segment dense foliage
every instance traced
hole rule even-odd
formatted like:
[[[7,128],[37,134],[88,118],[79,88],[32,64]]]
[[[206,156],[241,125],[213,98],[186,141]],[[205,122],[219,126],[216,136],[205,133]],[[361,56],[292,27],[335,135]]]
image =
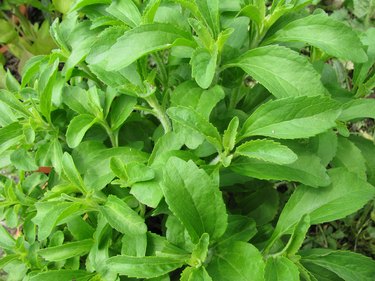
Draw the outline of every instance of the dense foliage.
[[[375,261],[354,252],[302,246],[310,226],[345,218],[375,198],[375,154],[374,137],[368,133],[348,131],[352,122],[375,117],[375,100],[370,98],[375,82],[375,28],[357,31],[337,18],[311,6],[309,0],[279,0],[269,4],[263,0],[157,0],[143,1],[121,0],[77,0],[61,20],[56,19],[49,30],[56,46],[49,54],[33,56],[23,67],[21,84],[8,71],[0,97],[0,163],[2,167],[12,165],[18,172],[17,179],[1,178],[0,193],[0,215],[7,227],[0,226],[0,246],[6,254],[0,259],[0,268],[9,274],[8,280],[53,281],[87,280],[222,281],[327,280],[372,281],[375,275]],[[346,64],[353,73],[342,78],[339,67]],[[17,233],[11,236],[6,228],[17,228]]]

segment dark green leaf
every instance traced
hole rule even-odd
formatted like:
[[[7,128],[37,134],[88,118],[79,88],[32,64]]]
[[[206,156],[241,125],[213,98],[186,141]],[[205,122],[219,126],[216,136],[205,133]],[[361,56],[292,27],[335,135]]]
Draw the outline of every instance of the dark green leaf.
[[[164,172],[164,181],[162,185],[163,192],[169,207],[172,211],[181,221],[191,236],[193,242],[197,242],[203,233],[208,233],[212,242],[224,234],[227,224],[227,217],[226,210],[221,193],[217,185],[204,171],[199,169],[192,161],[186,162],[173,156],[167,163]],[[211,208],[211,205],[215,205],[215,208]]]
[[[286,146],[280,144],[271,140],[261,139],[263,140],[259,140],[249,141],[244,143],[237,148],[235,153],[238,155],[245,156],[250,158],[254,158],[278,164],[289,164],[295,162],[298,158],[296,154]]]
[[[207,268],[209,274],[213,280],[230,281],[236,280],[237,281],[243,281],[264,280],[264,272],[265,266],[262,255],[260,253],[253,245],[243,242],[236,242],[223,246],[219,246]]]
[[[116,256],[108,259],[106,263],[109,269],[114,272],[118,273],[120,275],[127,275],[128,277],[145,278],[152,278],[156,277],[161,276],[169,272],[181,267],[185,264],[185,256],[175,256],[171,257],[157,256],[137,257],[125,256]]]
[[[101,207],[101,212],[111,226],[121,233],[126,233],[136,235],[141,235],[147,232],[147,227],[144,222],[144,219],[141,217],[133,210],[123,201],[114,195],[109,195],[107,201],[104,206]]]
[[[133,110],[135,105],[137,104],[137,100],[136,98],[124,95],[120,95],[122,96],[117,97],[112,103],[110,114],[111,123],[111,127],[113,131],[119,129],[129,116]]]
[[[293,42],[297,41],[310,44],[311,45],[319,48],[330,55],[355,62],[364,62],[368,59],[360,41],[354,30],[342,22],[336,20],[323,14],[318,14],[302,18],[291,22],[275,33],[272,37],[267,40],[267,43],[274,42]]]
[[[93,244],[93,240],[92,239],[88,239],[86,240],[82,240],[80,241],[67,243],[59,246],[51,247],[39,250],[38,253],[41,256],[45,259],[49,261],[61,261],[77,256],[81,256],[87,254],[90,250]]]
[[[78,146],[81,142],[83,138],[86,133],[97,121],[95,117],[91,115],[86,114],[82,114],[73,118],[68,126],[66,134],[66,140],[69,147],[74,148]]]
[[[269,136],[269,137],[285,139],[306,138],[316,135],[336,126],[335,122],[340,113],[338,103],[327,97],[320,96],[312,97],[296,97],[286,98],[268,102],[262,105],[246,120],[240,133],[242,138],[257,135]]]
[[[375,100],[373,99],[358,99],[348,102],[343,105],[343,109],[339,118],[340,121],[349,121],[354,119],[363,118],[375,118]]]
[[[220,244],[225,243],[232,243],[235,241],[240,241],[247,242],[257,233],[256,224],[254,220],[245,216],[235,215],[228,215],[228,226],[224,235],[220,238],[219,242]]]

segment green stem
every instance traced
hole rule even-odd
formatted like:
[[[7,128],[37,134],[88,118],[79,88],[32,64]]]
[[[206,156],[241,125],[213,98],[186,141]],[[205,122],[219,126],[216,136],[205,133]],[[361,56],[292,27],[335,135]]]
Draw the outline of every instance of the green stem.
[[[151,96],[145,98],[145,99],[149,105],[150,105],[153,110],[156,117],[158,118],[162,125],[165,133],[167,133],[171,131],[172,129],[170,121],[164,110],[160,105],[155,95],[151,95]]]
[[[118,147],[118,130],[114,131],[113,131],[105,120],[102,120],[100,123],[102,126],[106,131],[108,136],[109,136],[111,143],[113,147]]]

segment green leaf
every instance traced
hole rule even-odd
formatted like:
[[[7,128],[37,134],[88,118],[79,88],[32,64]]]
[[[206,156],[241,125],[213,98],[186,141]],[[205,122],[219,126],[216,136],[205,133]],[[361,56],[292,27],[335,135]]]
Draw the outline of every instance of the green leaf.
[[[15,94],[12,93],[8,91],[1,89],[0,90],[0,101],[4,102],[6,104],[11,108],[26,116],[30,116],[31,114],[20,100],[16,98]]]
[[[122,95],[118,97],[112,102],[110,114],[110,119],[111,129],[114,131],[120,128],[122,124],[123,124],[133,111],[134,107],[137,103],[137,99],[126,95]]]
[[[219,0],[195,0],[195,2],[200,12],[207,24],[211,29],[216,38],[220,31],[220,23],[219,4]]]
[[[7,250],[11,250],[11,252],[16,245],[15,240],[9,233],[1,224],[0,227],[0,247],[3,249]]]
[[[185,263],[185,256],[152,256],[142,257],[120,256],[116,256],[108,259],[106,264],[111,271],[119,274],[120,275],[127,275],[128,277],[143,278],[152,278],[161,276],[178,268],[182,267]]]
[[[125,233],[122,239],[122,243],[121,254],[124,255],[129,256],[144,257],[146,253],[147,243],[147,236],[146,232],[143,234],[135,234],[137,235]]]
[[[190,259],[189,264],[194,267],[198,267],[202,265],[205,261],[207,257],[208,252],[209,240],[209,235],[205,232],[201,237],[198,242],[195,246],[192,252],[191,258]]]
[[[15,122],[4,127],[0,128],[0,153],[3,153],[11,147],[18,144],[23,137],[22,125],[19,124],[19,122]]]
[[[57,281],[55,280],[64,281],[73,281],[71,280],[87,281],[93,277],[93,274],[83,270],[63,270],[59,269],[61,270],[51,270],[44,272],[38,274],[31,277],[30,276],[30,281]]]
[[[288,256],[292,256],[296,254],[297,252],[301,247],[305,239],[307,233],[310,227],[310,218],[308,214],[302,216],[301,220],[296,225],[294,229],[293,233],[289,240],[287,245],[285,247],[285,251]]]
[[[210,239],[214,241],[223,235],[227,226],[227,217],[226,210],[221,193],[216,183],[202,170],[197,167],[192,161],[187,162],[175,157],[171,157],[167,163],[164,172],[164,180],[162,186],[163,192],[167,203],[170,209],[186,228],[190,235],[193,242],[197,243],[201,236],[205,233],[209,234]],[[210,208],[213,204],[216,208]]]
[[[77,169],[71,156],[66,152],[64,152],[62,159],[62,168],[65,174],[69,181],[79,189],[82,193],[86,193],[86,188],[84,184],[81,176]]]
[[[223,145],[224,149],[228,152],[232,151],[234,147],[236,142],[237,132],[238,132],[239,120],[237,116],[233,117],[229,124],[227,129],[224,131],[223,138]]]
[[[375,119],[375,100],[373,99],[356,99],[351,101],[344,104],[343,107],[341,114],[339,117],[339,120],[344,122],[349,121],[354,119],[365,118],[371,118]]]
[[[185,268],[181,275],[180,281],[212,281],[212,279],[207,272],[204,266],[202,266],[197,268],[189,267]]]
[[[108,71],[117,71],[129,65],[141,57],[152,52],[168,48],[172,46],[176,40],[181,38],[190,39],[190,35],[170,24],[158,23],[151,23],[153,24],[142,25],[128,31],[121,37],[117,41],[112,47],[103,54],[99,64]],[[134,46],[138,46],[135,49]]]
[[[0,43],[4,44],[10,43],[17,37],[17,33],[15,29],[12,24],[8,21],[4,19],[0,19]]]
[[[268,102],[258,107],[254,113],[246,120],[240,133],[242,138],[258,135],[284,139],[307,138],[326,131],[336,125],[335,121],[340,113],[338,109],[339,107],[338,103],[331,99],[323,96],[309,97],[294,97],[281,99]]]
[[[52,231],[55,226],[61,224],[70,218],[83,213],[87,211],[86,207],[79,203],[64,202],[54,201],[49,201],[47,202],[36,202],[35,206],[37,210],[37,214],[32,220],[38,227],[38,240],[41,241],[46,239],[50,235]]]
[[[87,254],[90,250],[93,244],[93,240],[91,239],[86,239],[88,240],[83,240],[74,242],[66,243],[62,245],[48,248],[42,249],[38,251],[38,254],[46,260],[51,261],[63,261],[70,258],[77,256],[81,256]]]
[[[77,86],[70,86],[65,88],[64,86],[62,96],[63,101],[69,108],[73,110],[79,114],[86,114],[96,116],[100,115],[100,111],[101,109],[97,101],[98,97],[94,95],[98,94],[93,91],[88,91],[81,88]]]
[[[338,145],[336,154],[331,164],[335,167],[345,167],[349,171],[356,174],[360,179],[365,180],[367,179],[366,172],[366,161],[360,149],[354,144],[349,140],[345,138],[340,136],[338,139]]]
[[[296,224],[300,221],[303,215],[308,214],[310,215],[311,224],[316,224],[340,219],[356,211],[374,197],[375,193],[375,188],[366,182],[358,178],[358,176],[349,172],[345,168],[329,169],[329,173],[331,180],[331,185],[317,190],[307,186],[299,186],[289,199],[282,212],[271,240],[291,231]]]
[[[142,218],[132,209],[123,201],[114,195],[110,195],[107,200],[104,206],[101,207],[100,210],[103,215],[111,226],[121,233],[124,233],[136,235],[141,235],[147,232],[147,227]]]
[[[234,242],[229,245],[223,246],[219,246],[207,268],[209,274],[213,280],[230,281],[236,280],[237,281],[243,281],[264,280],[264,272],[265,266],[262,255],[260,253],[253,245],[243,242]]]
[[[233,62],[225,66],[228,67],[239,67],[241,68],[269,90],[277,98],[301,96],[312,96],[325,94],[327,91],[323,86],[320,80],[319,74],[313,68],[306,58],[287,48],[279,46],[268,46],[258,48],[248,51]],[[305,83],[307,79],[310,83]]]
[[[192,57],[190,63],[192,66],[192,76],[201,88],[206,89],[210,86],[213,80],[216,73],[216,67],[218,51],[216,46],[212,52],[204,48],[198,48],[193,52]]]
[[[344,23],[336,20],[323,14],[318,14],[305,17],[291,22],[279,30],[264,43],[281,42],[300,42],[307,43],[322,50],[328,54],[342,59],[349,60],[360,63],[367,61],[367,57],[359,38],[352,28],[348,26]]]
[[[282,281],[286,280],[291,281],[298,281],[300,280],[298,267],[290,260],[288,258],[281,256],[277,256],[279,257],[271,257],[267,259],[265,270],[265,281]]]
[[[366,160],[367,174],[368,182],[372,184],[373,185],[375,185],[375,145],[373,141],[364,138],[360,136],[357,136],[354,135],[350,136],[350,141],[351,141],[361,150],[362,154]]]
[[[97,121],[95,117],[91,115],[86,114],[82,114],[73,118],[69,124],[67,130],[66,135],[66,139],[67,143],[70,148],[74,148],[78,146],[81,142],[83,138],[86,133]]]
[[[38,83],[38,91],[40,94],[40,110],[44,117],[50,120],[50,116],[52,109],[52,97],[53,87],[56,82],[56,78],[58,69],[59,60],[57,59],[45,66],[44,70],[41,72],[40,77]]]
[[[243,7],[239,14],[250,18],[251,20],[255,22],[258,28],[258,32],[262,26],[264,20],[265,14],[265,7],[264,3],[258,3],[258,5],[250,4]],[[256,1],[259,2],[265,2],[263,1]]]
[[[138,9],[138,8],[132,0],[114,0],[108,8],[106,8],[106,11],[120,20],[131,27],[135,27],[139,25],[141,21],[141,15]]]
[[[239,146],[236,150],[235,154],[251,158],[255,158],[261,160],[278,164],[289,164],[295,162],[298,158],[296,154],[286,146],[280,144],[271,140],[263,139],[261,140],[255,140],[246,142]]]
[[[180,124],[200,133],[206,138],[208,142],[212,143],[220,151],[222,147],[221,141],[221,137],[216,127],[215,127],[210,123],[202,116],[194,110],[188,107],[177,106],[179,107],[172,107],[167,110],[167,113],[172,120]]]
[[[300,251],[299,253],[302,257],[301,262],[303,264],[314,264],[329,270],[336,274],[344,280],[349,281],[355,281],[359,280],[368,281],[372,281],[375,275],[375,262],[371,259],[367,257],[353,252],[345,251],[337,251],[326,249],[313,249],[309,250]]]
[[[273,180],[281,180],[296,181],[315,187],[324,186],[328,185],[330,181],[325,168],[321,163],[319,158],[314,155],[305,154],[307,155],[300,155],[296,161],[290,164],[281,165],[268,162],[261,160],[241,157],[233,161],[230,167],[233,171],[239,174],[260,179]]]
[[[36,165],[34,157],[24,149],[19,149],[17,150],[16,150],[11,154],[10,159],[12,163],[17,169],[25,171],[34,171],[38,169],[38,166]]]
[[[11,255],[2,256],[0,259],[0,269],[3,269],[5,266],[13,261],[18,259],[20,257],[16,254],[9,254]]]
[[[119,177],[122,182],[127,186],[131,186],[135,183],[140,182],[152,180],[156,176],[153,170],[145,165],[141,163],[132,162],[127,164],[123,162],[119,157],[115,157],[111,159],[110,164],[112,170],[117,177]]]
[[[246,216],[236,215],[228,215],[228,226],[226,231],[220,239],[218,244],[228,243],[230,244],[236,241],[240,241],[247,242],[257,233],[256,224],[254,220]]]

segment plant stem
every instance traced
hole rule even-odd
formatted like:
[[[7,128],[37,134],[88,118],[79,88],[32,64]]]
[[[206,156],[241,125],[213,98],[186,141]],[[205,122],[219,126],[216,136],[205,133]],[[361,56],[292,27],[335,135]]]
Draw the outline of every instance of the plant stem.
[[[108,136],[109,136],[111,143],[113,147],[118,147],[118,130],[114,131],[113,131],[105,120],[102,120],[100,123],[102,126],[106,131]]]
[[[151,96],[145,98],[145,99],[147,102],[152,108],[156,117],[158,118],[163,127],[165,133],[167,133],[171,131],[172,129],[170,121],[164,110],[160,105],[155,95],[151,95]]]
[[[163,90],[165,91],[168,87],[168,74],[164,64],[162,56],[161,57],[160,53],[156,53],[154,56],[155,61],[160,72],[161,78],[161,82],[164,88]]]

